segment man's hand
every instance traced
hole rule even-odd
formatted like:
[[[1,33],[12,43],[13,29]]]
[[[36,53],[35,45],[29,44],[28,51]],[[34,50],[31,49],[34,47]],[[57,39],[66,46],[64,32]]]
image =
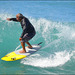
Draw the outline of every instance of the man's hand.
[[[22,39],[23,38],[19,38],[20,42]]]
[[[8,21],[10,21],[10,18],[7,18]]]

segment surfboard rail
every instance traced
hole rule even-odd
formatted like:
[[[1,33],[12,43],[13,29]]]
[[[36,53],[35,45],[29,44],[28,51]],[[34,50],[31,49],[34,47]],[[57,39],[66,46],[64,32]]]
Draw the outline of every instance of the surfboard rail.
[[[27,52],[25,53],[19,53],[20,50],[22,50],[22,48],[18,50],[8,53],[8,54],[1,58],[1,60],[8,61],[14,61],[22,59],[38,51],[41,47],[40,44],[43,42],[40,42],[40,43],[36,45],[32,45],[33,48],[32,49],[25,47]]]

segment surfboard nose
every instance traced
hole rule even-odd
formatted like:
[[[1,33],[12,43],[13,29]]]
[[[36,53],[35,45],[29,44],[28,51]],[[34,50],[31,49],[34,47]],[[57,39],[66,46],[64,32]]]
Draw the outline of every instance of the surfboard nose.
[[[1,60],[8,61],[12,61],[10,57],[5,57],[5,56],[1,58]]]
[[[27,57],[25,55],[21,55],[14,53],[16,52],[12,52],[10,53],[5,56],[1,58],[1,60],[8,61],[13,61],[18,60],[22,58],[23,58]]]

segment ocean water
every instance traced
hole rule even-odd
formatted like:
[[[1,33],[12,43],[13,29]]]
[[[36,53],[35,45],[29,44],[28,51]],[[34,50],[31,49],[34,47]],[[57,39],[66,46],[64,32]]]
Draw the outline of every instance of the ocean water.
[[[75,1],[0,1],[0,59],[8,53],[13,51],[20,46],[19,36],[20,38],[22,31],[22,29],[20,23],[11,21],[11,22],[6,20],[6,18],[9,18],[16,17],[17,12],[18,13],[21,13],[28,18],[35,28],[36,30],[36,36],[32,39],[29,42],[32,44],[37,44],[40,42],[44,42],[40,45],[42,45],[42,47],[39,51],[32,55],[24,59],[12,62],[7,62],[0,60],[0,74],[75,74]]]

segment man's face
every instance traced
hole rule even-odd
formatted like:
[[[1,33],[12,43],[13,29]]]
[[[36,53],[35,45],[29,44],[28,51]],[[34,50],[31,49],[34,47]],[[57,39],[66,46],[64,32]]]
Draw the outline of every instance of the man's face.
[[[19,22],[20,20],[19,15],[17,13],[16,18]]]

